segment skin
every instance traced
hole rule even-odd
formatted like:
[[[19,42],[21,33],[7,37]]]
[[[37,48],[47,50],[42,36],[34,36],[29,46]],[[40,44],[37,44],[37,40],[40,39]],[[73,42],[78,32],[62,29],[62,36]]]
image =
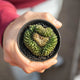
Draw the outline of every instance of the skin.
[[[17,39],[18,33],[22,26],[26,23],[32,20],[37,19],[41,19],[46,20],[53,24],[56,28],[59,28],[63,25],[58,21],[49,13],[45,13],[33,12],[29,11],[22,15],[18,18],[9,24],[6,29],[3,36],[3,46],[4,56],[4,60],[10,64],[10,65],[17,66],[21,68],[27,73],[38,72],[42,73],[43,72],[47,69],[53,65],[57,63],[57,55],[54,57],[48,60],[41,62],[31,61],[27,58],[23,56],[21,52],[19,50],[17,43]]]

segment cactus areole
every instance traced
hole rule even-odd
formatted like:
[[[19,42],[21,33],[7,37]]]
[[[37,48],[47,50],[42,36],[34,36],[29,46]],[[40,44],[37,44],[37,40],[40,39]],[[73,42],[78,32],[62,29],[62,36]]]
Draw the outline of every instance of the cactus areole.
[[[23,26],[19,32],[18,37],[18,41],[17,39],[18,43],[18,46],[22,54],[28,58],[35,61],[43,61],[48,59],[54,56],[57,52],[59,48],[60,44],[60,37],[58,32],[56,28],[50,23],[46,21],[42,20],[34,20],[32,21],[31,21],[27,23]]]

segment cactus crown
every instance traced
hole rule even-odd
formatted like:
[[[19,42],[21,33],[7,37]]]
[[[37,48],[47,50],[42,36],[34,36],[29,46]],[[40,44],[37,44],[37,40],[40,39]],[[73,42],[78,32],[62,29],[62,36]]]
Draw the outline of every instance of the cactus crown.
[[[45,28],[41,25],[38,24],[34,25],[30,25],[29,29],[28,29],[25,31],[23,40],[24,44],[32,53],[33,54],[37,56],[47,56],[53,51],[56,46],[58,41],[57,40],[57,36],[56,35],[50,27]]]

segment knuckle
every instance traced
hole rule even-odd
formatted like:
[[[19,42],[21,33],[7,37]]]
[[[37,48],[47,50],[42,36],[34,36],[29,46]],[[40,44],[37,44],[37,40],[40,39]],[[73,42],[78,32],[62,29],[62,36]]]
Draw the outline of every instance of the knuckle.
[[[44,12],[44,15],[50,15],[50,13],[46,12]]]
[[[29,70],[24,69],[25,72],[29,74],[32,72]]]
[[[27,71],[28,74],[32,73],[30,72],[32,71]]]
[[[45,63],[44,64],[43,69],[47,69],[49,65]]]
[[[4,56],[4,60],[6,63],[6,58]]]
[[[26,12],[26,14],[31,14],[32,12],[33,11],[30,11]]]
[[[11,60],[9,58],[5,57],[4,56],[4,61],[10,63],[11,63]]]
[[[22,69],[25,70],[23,71],[29,74],[33,72],[29,69],[27,68],[26,68]]]
[[[10,49],[7,45],[5,48],[4,46],[4,52],[9,54],[10,53]]]
[[[49,67],[45,66],[44,65],[44,69],[47,69]]]
[[[29,12],[24,13],[23,17],[26,19],[28,16],[32,14],[32,11],[27,11]]]
[[[43,16],[46,20],[50,15],[49,13],[45,12],[43,15]]]
[[[10,63],[10,65],[14,66],[18,66],[16,64],[12,63]]]
[[[46,69],[47,68],[45,64],[44,63],[43,69]]]

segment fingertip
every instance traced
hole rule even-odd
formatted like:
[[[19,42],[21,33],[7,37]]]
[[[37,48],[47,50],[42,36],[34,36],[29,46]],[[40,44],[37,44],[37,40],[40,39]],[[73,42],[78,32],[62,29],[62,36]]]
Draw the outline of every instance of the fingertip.
[[[62,27],[62,23],[59,21],[55,19],[53,22],[53,25],[57,28],[61,28]]]
[[[43,73],[46,71],[44,70],[38,72]]]

